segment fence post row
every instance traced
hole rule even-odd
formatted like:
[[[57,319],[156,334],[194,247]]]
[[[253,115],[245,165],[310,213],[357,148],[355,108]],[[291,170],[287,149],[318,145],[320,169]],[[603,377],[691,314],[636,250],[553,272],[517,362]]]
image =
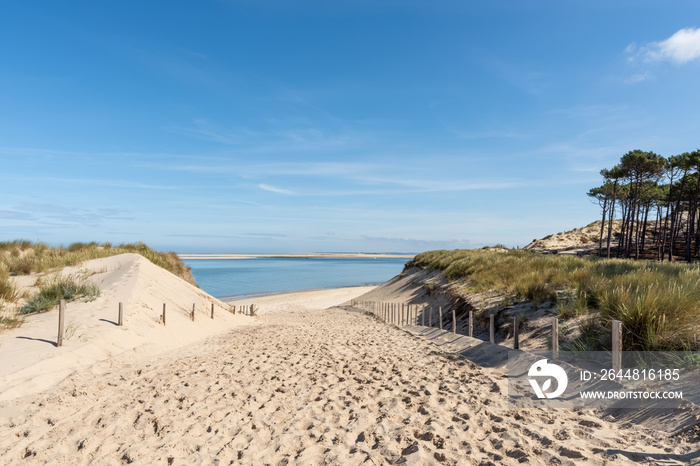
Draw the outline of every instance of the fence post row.
[[[363,308],[380,317],[386,322],[400,326],[418,324],[420,314],[421,326],[425,326],[425,314],[428,313],[428,326],[432,327],[433,308],[426,305],[421,306],[401,303],[351,300],[351,305]],[[622,322],[615,319],[612,323],[612,369],[618,371],[622,369]],[[552,321],[552,359],[559,359],[559,323],[556,316]],[[513,349],[520,349],[520,321],[518,316],[513,316]],[[495,314],[489,314],[489,341],[495,344]],[[474,310],[468,310],[468,337],[474,337]],[[63,300],[59,312],[59,333],[57,346],[62,345],[63,323]],[[452,333],[456,334],[457,321],[456,316],[456,309],[452,308]],[[442,316],[442,307],[438,306],[439,327],[443,329]],[[254,311],[253,305],[243,307],[243,312],[248,310],[252,316]],[[163,309],[163,322],[165,325],[165,303]],[[212,318],[214,318],[214,306],[212,302]],[[120,326],[122,320],[120,302]],[[193,305],[192,320],[194,320],[194,303]]]

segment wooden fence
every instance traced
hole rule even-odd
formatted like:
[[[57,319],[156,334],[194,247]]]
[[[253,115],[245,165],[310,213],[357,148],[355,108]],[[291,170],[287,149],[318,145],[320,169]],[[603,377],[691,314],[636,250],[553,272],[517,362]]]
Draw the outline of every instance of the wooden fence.
[[[58,326],[58,333],[56,341],[56,347],[60,347],[63,345],[64,333],[64,326],[66,310],[66,303],[63,299],[59,301]],[[248,305],[239,305],[237,310],[237,305],[232,305],[227,309],[222,310],[234,314],[241,314],[251,316],[255,316],[259,307],[253,304]],[[125,310],[123,302],[119,302],[118,305],[116,326],[124,326],[125,318]],[[191,321],[195,321],[195,317],[197,312],[197,305],[193,302],[191,311],[187,313]],[[163,303],[162,312],[159,322],[166,326],[166,303]],[[208,313],[211,320],[215,319],[215,304],[211,303],[210,309]]]
[[[425,326],[427,313],[428,327],[433,327],[433,316],[435,315],[440,330],[443,330],[443,311],[440,305],[436,309],[425,304],[412,304],[402,303],[352,300],[350,305],[370,313],[390,324],[401,326],[410,325]],[[622,367],[621,363],[622,351],[622,322],[615,320],[612,324],[612,370],[619,371]],[[559,359],[559,324],[558,317],[553,317],[551,325],[551,337],[552,359]],[[513,318],[513,349],[520,349],[520,329],[521,323],[520,318],[516,314]],[[489,342],[495,343],[496,326],[494,314],[489,314]],[[473,337],[474,319],[474,312],[469,309],[466,328],[468,337]],[[452,322],[452,333],[457,335],[457,319],[456,310],[453,306],[451,310]]]

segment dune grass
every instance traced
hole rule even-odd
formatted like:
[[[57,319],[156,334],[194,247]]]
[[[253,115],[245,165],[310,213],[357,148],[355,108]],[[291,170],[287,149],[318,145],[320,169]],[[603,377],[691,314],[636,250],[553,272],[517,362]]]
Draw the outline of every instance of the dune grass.
[[[87,276],[79,274],[70,276],[54,274],[38,279],[39,291],[28,297],[26,293],[19,293],[11,279],[12,276],[40,273],[49,274],[65,267],[77,265],[88,260],[107,257],[125,253],[136,253],[196,286],[190,268],[185,265],[175,253],[155,251],[142,243],[132,243],[113,246],[109,243],[74,243],[66,247],[53,248],[43,243],[35,243],[25,240],[0,242],[0,329],[14,328],[21,325],[25,315],[47,311],[55,307],[62,298],[68,301],[79,299],[90,301],[99,296],[99,287],[90,281]],[[9,304],[16,305],[10,308]]]
[[[694,264],[625,260],[570,256],[543,255],[521,250],[511,250],[499,253],[477,250],[428,251],[415,257],[408,265],[443,271],[449,280],[463,280],[465,292],[479,292],[493,290],[537,303],[549,301],[557,303],[559,313],[564,318],[579,316],[587,317],[582,340],[577,344],[593,349],[609,349],[609,329],[611,320],[621,320],[625,328],[623,345],[626,350],[700,350],[700,266]]]
[[[90,282],[87,276],[82,275],[57,275],[44,282],[40,283],[39,291],[30,297],[24,305],[18,308],[18,314],[25,315],[47,311],[58,305],[60,300],[72,301],[81,298],[86,301],[91,301],[99,296],[100,290],[97,284]]]
[[[8,275],[26,275],[38,272],[46,273],[52,270],[68,266],[76,265],[88,260],[112,256],[124,253],[136,253],[143,256],[155,264],[195,285],[194,279],[189,268],[172,252],[159,252],[150,248],[143,243],[130,243],[114,246],[109,243],[74,243],[66,247],[60,247],[54,248],[42,243],[34,243],[24,240],[6,242],[0,242],[0,271],[5,270]],[[2,278],[2,272],[0,272],[0,281]]]

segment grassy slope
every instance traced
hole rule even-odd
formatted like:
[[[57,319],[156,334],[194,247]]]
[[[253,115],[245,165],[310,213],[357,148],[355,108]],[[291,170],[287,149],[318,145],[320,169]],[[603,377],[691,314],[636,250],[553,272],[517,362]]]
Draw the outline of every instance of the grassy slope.
[[[155,251],[142,243],[133,243],[114,246],[108,243],[74,243],[67,247],[53,248],[41,243],[34,243],[27,241],[13,241],[11,242],[0,242],[0,329],[15,327],[21,324],[21,317],[7,309],[12,305],[26,298],[28,302],[21,308],[23,313],[39,312],[53,306],[53,302],[61,297],[76,296],[88,296],[95,293],[89,289],[84,293],[80,290],[74,294],[74,285],[78,287],[85,284],[71,282],[67,284],[49,280],[36,296],[20,296],[9,277],[15,275],[26,275],[39,272],[43,273],[69,266],[76,265],[88,260],[112,256],[125,253],[137,253],[154,263],[190,283],[195,284],[190,268],[185,265],[174,252],[166,253]]]
[[[190,270],[174,252],[158,252],[141,243],[132,243],[113,246],[109,243],[74,243],[66,248],[61,247],[53,248],[41,243],[34,243],[27,241],[13,241],[11,242],[0,242],[0,275],[25,275],[37,272],[47,272],[52,269],[75,265],[88,260],[112,256],[125,253],[136,253],[143,256],[155,264],[167,270],[193,284],[194,280]]]
[[[608,337],[611,320],[621,320],[625,326],[624,349],[667,350],[690,349],[699,351],[698,328],[700,324],[700,266],[683,264],[535,254],[528,251],[495,252],[479,250],[441,250],[422,253],[407,264],[430,270],[442,270],[449,280],[463,282],[463,293],[492,290],[537,304],[549,301],[557,303],[559,315],[564,319],[583,315],[587,322],[580,341],[576,342],[578,348],[605,349],[609,344]]]

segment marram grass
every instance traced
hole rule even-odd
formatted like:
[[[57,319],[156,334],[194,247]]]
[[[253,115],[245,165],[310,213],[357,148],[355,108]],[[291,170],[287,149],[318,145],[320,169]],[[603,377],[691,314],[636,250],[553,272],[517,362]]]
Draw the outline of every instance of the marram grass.
[[[66,276],[57,275],[40,284],[39,291],[29,298],[25,304],[18,309],[18,313],[23,315],[37,313],[47,311],[58,305],[60,300],[64,299],[67,301],[82,299],[86,301],[91,301],[98,297],[100,293],[99,287],[94,283],[90,282],[87,276],[74,275]]]
[[[462,280],[468,293],[493,290],[538,303],[552,301],[557,303],[561,317],[587,316],[583,339],[589,349],[601,349],[610,344],[605,336],[612,320],[622,320],[625,329],[623,342],[625,350],[700,350],[700,266],[693,264],[643,261],[535,254],[529,251],[513,250],[498,253],[479,250],[441,251],[423,252],[407,264],[431,270],[442,270],[450,280]]]
[[[88,260],[113,256],[124,253],[137,253],[159,266],[195,285],[191,270],[179,258],[175,253],[154,251],[143,243],[131,243],[114,246],[109,243],[74,243],[67,247],[52,248],[45,244],[21,240],[0,243],[0,329],[16,327],[22,324],[23,315],[46,311],[56,306],[60,299],[73,300],[78,299],[91,300],[99,296],[99,288],[81,275],[69,276],[51,275],[40,284],[39,291],[30,296],[18,292],[10,277],[35,273],[49,274],[64,267],[77,265]],[[21,306],[12,308],[9,304],[19,302]]]
[[[88,260],[113,256],[124,253],[137,253],[154,263],[193,284],[194,280],[189,269],[179,258],[175,253],[169,252],[164,253],[153,250],[143,243],[131,243],[114,246],[109,243],[99,244],[95,242],[87,243],[74,243],[67,247],[52,248],[42,243],[32,243],[28,241],[19,240],[8,242],[0,242],[0,278],[2,278],[2,270],[11,275],[25,275],[38,272],[46,273],[54,269],[76,265]]]

